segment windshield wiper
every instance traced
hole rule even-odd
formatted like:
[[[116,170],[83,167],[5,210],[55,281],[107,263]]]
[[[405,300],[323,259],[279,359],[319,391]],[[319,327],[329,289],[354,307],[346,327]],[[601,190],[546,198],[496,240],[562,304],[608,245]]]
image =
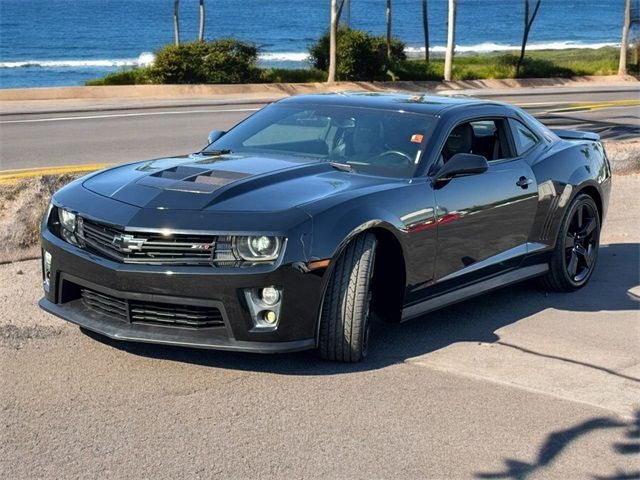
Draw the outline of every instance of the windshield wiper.
[[[337,162],[329,161],[329,165],[338,170],[349,172],[354,172],[353,168],[350,164]]]
[[[200,155],[211,156],[219,156],[229,154],[233,152],[229,149],[222,149],[218,150],[204,150],[198,153],[202,154]]]

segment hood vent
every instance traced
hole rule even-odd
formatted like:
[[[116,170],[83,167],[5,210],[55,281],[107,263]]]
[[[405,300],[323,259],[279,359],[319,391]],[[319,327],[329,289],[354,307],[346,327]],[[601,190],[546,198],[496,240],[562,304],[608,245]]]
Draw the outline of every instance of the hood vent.
[[[165,190],[199,193],[211,193],[223,186],[238,180],[251,176],[251,174],[240,172],[217,170],[212,170],[189,166],[179,166],[167,169],[142,178],[136,182],[140,185],[149,186]]]

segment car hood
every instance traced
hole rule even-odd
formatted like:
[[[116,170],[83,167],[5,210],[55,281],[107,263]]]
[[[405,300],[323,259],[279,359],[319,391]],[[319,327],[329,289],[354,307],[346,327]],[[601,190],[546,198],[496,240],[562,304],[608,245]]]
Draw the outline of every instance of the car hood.
[[[281,211],[332,196],[376,187],[390,182],[390,179],[335,170],[327,162],[314,160],[294,160],[261,156],[229,155],[210,157],[196,155],[160,159],[119,166],[99,172],[83,181],[83,187],[97,194],[138,207],[160,209],[270,212]]]

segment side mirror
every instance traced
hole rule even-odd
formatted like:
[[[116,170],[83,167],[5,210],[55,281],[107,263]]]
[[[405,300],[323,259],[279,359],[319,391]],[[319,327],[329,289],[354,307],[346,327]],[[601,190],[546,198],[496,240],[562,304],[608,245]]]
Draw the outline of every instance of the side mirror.
[[[480,155],[463,153],[458,153],[449,159],[440,169],[436,174],[434,178],[436,182],[445,181],[457,176],[462,176],[480,174],[488,170],[488,163],[486,158]]]
[[[226,132],[224,131],[214,129],[209,132],[208,137],[208,144],[210,144],[214,142],[223,136]]]

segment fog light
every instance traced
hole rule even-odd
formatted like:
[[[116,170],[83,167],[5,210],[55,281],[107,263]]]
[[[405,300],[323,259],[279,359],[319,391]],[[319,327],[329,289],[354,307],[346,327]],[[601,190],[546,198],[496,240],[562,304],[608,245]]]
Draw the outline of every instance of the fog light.
[[[277,316],[275,312],[273,311],[268,311],[264,312],[263,317],[264,321],[268,324],[271,325],[275,324],[277,320]]]
[[[48,289],[50,280],[51,264],[51,255],[48,251],[43,251],[43,279],[45,288]]]
[[[276,304],[280,299],[280,293],[276,288],[272,287],[265,287],[260,291],[261,300],[267,305],[272,306]]]

